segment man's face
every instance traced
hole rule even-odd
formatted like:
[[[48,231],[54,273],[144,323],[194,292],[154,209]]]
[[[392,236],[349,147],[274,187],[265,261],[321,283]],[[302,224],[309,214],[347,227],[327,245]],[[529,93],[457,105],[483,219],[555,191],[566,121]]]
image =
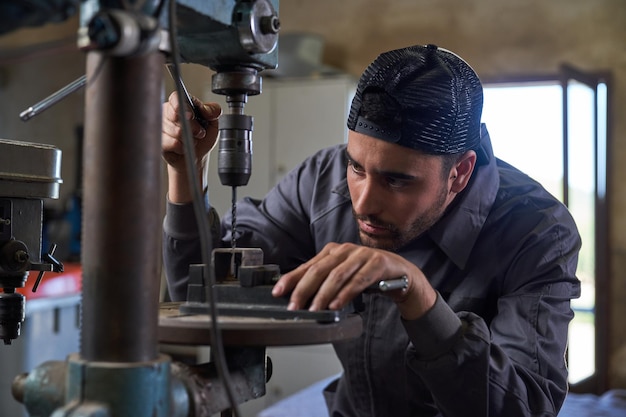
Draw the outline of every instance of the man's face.
[[[450,190],[451,179],[442,173],[442,158],[426,154],[349,130],[347,151],[348,155],[347,181],[352,201],[353,211],[359,230],[360,239],[364,245],[389,250],[397,250],[430,228],[442,215],[454,197]]]

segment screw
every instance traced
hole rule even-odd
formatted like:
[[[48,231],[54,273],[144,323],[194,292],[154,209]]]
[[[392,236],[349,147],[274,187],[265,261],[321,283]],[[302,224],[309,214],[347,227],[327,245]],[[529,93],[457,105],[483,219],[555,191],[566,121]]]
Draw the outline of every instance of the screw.
[[[19,263],[22,264],[27,262],[29,258],[29,253],[23,250],[17,250],[14,255],[14,260]]]

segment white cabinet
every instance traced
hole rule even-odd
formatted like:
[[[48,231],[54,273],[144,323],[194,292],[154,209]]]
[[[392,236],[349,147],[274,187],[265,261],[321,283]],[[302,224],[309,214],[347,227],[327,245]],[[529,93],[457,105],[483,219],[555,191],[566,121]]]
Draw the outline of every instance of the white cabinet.
[[[244,113],[254,117],[252,173],[248,185],[237,189],[237,199],[247,196],[262,198],[279,179],[303,160],[318,150],[347,140],[347,130],[346,123],[351,101],[355,91],[357,81],[348,75],[315,79],[263,79],[263,92],[259,95],[249,97]],[[207,171],[209,191],[209,199],[221,216],[231,208],[231,188],[222,186],[217,175],[217,147],[212,153]],[[208,92],[203,99],[220,102],[226,112],[226,106],[223,97]]]

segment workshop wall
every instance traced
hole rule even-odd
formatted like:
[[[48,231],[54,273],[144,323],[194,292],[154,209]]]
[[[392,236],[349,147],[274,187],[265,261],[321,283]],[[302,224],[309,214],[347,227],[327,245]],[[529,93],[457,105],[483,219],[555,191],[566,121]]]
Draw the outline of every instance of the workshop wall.
[[[612,109],[610,129],[610,199],[611,315],[611,346],[613,369],[626,368],[619,358],[626,349],[626,329],[620,319],[626,315],[626,278],[621,274],[626,268],[626,213],[626,186],[621,180],[626,176],[626,142],[626,118],[620,117],[626,110],[626,5],[623,0],[484,0],[478,1],[456,0],[284,0],[279,7],[283,32],[303,31],[323,35],[325,42],[324,63],[357,76],[382,51],[417,43],[433,43],[456,52],[467,60],[483,79],[525,75],[554,74],[561,63],[569,63],[587,71],[610,71],[612,75]],[[74,187],[75,126],[83,122],[82,95],[78,93],[26,124],[16,117],[21,111],[84,73],[84,56],[68,45],[67,38],[75,35],[75,20],[37,30],[28,29],[0,37],[0,137],[55,144],[63,150],[63,178],[62,195],[68,195]],[[32,45],[44,42],[58,43],[54,54],[45,54]],[[611,385],[626,388],[626,370],[613,374]]]

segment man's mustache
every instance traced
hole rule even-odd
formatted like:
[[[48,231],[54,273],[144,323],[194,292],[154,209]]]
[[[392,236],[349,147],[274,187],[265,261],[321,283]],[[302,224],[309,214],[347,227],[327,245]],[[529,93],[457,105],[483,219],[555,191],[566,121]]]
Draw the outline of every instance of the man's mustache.
[[[358,215],[353,212],[355,219],[369,224],[376,227],[383,228],[393,232],[396,231],[395,226],[385,222],[381,220],[374,216],[364,215]]]

